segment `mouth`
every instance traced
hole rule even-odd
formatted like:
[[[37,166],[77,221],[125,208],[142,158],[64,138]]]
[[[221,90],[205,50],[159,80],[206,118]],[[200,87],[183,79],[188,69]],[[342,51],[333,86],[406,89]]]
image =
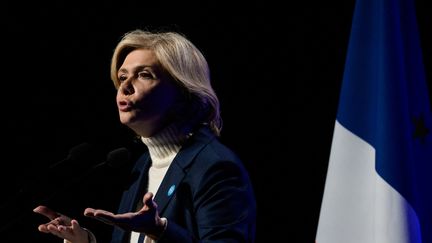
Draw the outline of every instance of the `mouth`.
[[[124,101],[119,101],[117,105],[118,105],[118,107],[119,111],[126,112],[130,111],[131,109],[132,111],[133,106],[132,102]]]

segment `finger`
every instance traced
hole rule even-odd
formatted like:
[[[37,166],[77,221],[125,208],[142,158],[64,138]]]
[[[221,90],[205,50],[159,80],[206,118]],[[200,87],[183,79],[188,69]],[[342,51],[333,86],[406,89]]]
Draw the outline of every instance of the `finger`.
[[[51,220],[55,219],[56,218],[61,216],[62,215],[58,213],[45,206],[41,205],[33,209],[33,212],[41,214],[47,217]]]
[[[46,233],[50,233],[50,232],[47,227],[47,224],[42,224],[38,226],[38,230],[41,232]]]
[[[58,228],[60,232],[61,232],[64,239],[71,239],[68,241],[72,242],[74,242],[76,241],[72,239],[78,239],[75,237],[81,237],[87,238],[87,232],[84,231],[80,226],[77,220],[73,219],[72,221],[71,219],[71,225],[70,227],[60,226]]]
[[[61,225],[57,226],[57,227],[60,232],[64,232],[68,230],[69,227],[62,225]]]
[[[143,199],[143,204],[148,207],[148,208],[153,209],[156,207],[156,204],[153,200],[153,194],[151,192],[147,192],[144,196]]]
[[[80,228],[80,226],[77,220],[71,220],[71,226],[73,231],[74,231]]]
[[[61,216],[56,218],[52,220],[51,221],[50,223],[55,225],[58,226],[62,225],[65,226],[70,226],[71,224],[71,219],[69,217],[62,215]]]
[[[62,239],[65,239],[67,234],[67,231],[65,234],[65,231],[67,227],[60,227],[60,226],[58,227],[53,225],[49,225],[48,227],[49,233],[50,233]]]
[[[85,208],[84,215],[87,216],[93,217],[102,216],[113,217],[114,215],[113,213],[105,210],[99,209],[95,209],[87,208],[86,210]]]
[[[84,212],[84,214],[85,216],[94,218],[104,223],[111,225],[113,225],[114,214],[111,212],[103,210],[90,208],[86,208]]]
[[[67,227],[69,226],[60,225],[57,227],[58,231],[62,234],[63,238],[69,238],[76,234],[74,232],[80,227],[77,221],[75,220],[71,220],[71,226]]]
[[[50,225],[47,225],[47,229],[49,232],[50,233],[60,237],[61,234],[57,226],[52,224],[48,224]]]
[[[94,213],[96,210],[92,208],[86,208],[84,211],[84,215],[88,217],[94,217]]]
[[[61,225],[61,219],[59,218],[55,218],[57,219],[54,219],[49,222],[48,223],[39,225],[38,230],[45,233],[50,233],[50,231],[49,226],[51,225],[52,226],[59,227],[57,226]]]
[[[153,193],[151,192],[147,192],[143,197],[143,203],[146,204],[146,202],[152,199],[153,197]]]

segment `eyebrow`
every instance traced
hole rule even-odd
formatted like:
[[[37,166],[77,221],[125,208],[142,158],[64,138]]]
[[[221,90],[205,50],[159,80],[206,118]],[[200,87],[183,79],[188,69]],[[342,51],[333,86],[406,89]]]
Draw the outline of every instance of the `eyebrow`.
[[[132,73],[136,72],[136,71],[145,69],[146,68],[151,68],[153,72],[155,68],[153,67],[155,66],[147,65],[140,65],[138,66],[137,66],[132,69]],[[128,70],[125,68],[121,68],[116,72],[119,73],[128,73]]]

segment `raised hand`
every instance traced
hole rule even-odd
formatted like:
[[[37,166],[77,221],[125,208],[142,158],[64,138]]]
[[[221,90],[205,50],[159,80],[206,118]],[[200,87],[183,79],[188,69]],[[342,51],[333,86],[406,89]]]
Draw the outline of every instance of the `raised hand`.
[[[144,233],[152,238],[157,239],[163,232],[165,227],[166,221],[160,218],[158,212],[157,208],[157,204],[153,200],[153,195],[150,191],[144,195],[143,200],[143,207],[139,211],[135,212],[131,212],[120,214],[116,214],[104,210],[98,209],[89,208],[85,209],[84,215],[90,217],[94,218],[103,222],[107,224],[116,226],[128,231],[132,231]]]
[[[51,221],[47,223],[39,225],[38,228],[39,231],[45,233],[49,233],[61,238],[70,242],[77,243],[89,243],[89,232],[81,227],[80,226],[77,220],[72,219],[64,215],[54,211],[49,208],[45,206],[41,205],[32,210],[35,212],[45,216]]]

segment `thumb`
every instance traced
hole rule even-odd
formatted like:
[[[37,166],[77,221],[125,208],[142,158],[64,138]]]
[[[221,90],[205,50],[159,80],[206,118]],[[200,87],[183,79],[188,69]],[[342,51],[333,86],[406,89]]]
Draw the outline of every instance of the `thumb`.
[[[80,226],[77,220],[71,220],[71,225],[73,230],[78,230],[76,229],[80,228]]]
[[[153,193],[149,192],[148,192],[144,195],[143,199],[143,203],[145,207],[146,206],[151,209],[153,209],[157,207],[156,203],[153,200]]]

